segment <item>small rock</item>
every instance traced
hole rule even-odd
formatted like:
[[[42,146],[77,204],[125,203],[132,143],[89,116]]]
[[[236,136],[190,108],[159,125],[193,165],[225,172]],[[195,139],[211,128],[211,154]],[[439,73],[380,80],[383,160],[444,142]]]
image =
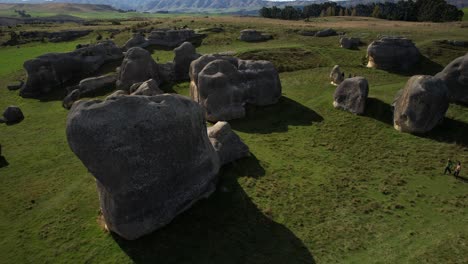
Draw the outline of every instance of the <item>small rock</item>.
[[[8,107],[7,107],[3,114],[5,120],[7,124],[13,124],[21,122],[24,118],[24,116],[20,108],[16,106],[10,106]]]

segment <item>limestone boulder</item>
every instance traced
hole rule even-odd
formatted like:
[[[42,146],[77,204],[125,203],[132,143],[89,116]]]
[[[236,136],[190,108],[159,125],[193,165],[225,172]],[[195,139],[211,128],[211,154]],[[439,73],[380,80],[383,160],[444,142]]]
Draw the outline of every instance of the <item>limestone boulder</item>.
[[[104,100],[80,101],[74,104],[68,115],[66,131],[69,146],[96,179],[101,209],[108,228],[126,239],[133,240],[150,233],[168,224],[178,215],[189,208],[197,201],[210,195],[215,189],[219,167],[219,158],[209,140],[203,111],[200,106],[188,98],[173,94],[164,94],[155,96],[119,96]]]
[[[184,29],[179,29],[175,30],[169,29],[159,29],[151,32],[148,38],[148,44],[153,45],[160,46],[168,48],[175,48],[185,42],[189,42],[199,44],[201,44],[201,42],[206,35],[202,34],[198,34],[191,29],[186,28]]]
[[[81,80],[78,86],[78,88],[80,91],[81,95],[86,96],[93,95],[100,92],[110,88],[114,88],[115,87],[115,83],[117,79],[117,75],[115,73],[111,73],[111,74],[104,75],[96,77],[92,77]]]
[[[4,121],[8,124],[15,124],[21,122],[24,118],[24,117],[23,113],[19,107],[15,106],[9,106],[4,110],[3,115],[3,117]]]
[[[342,73],[339,65],[335,65],[332,69],[329,76],[331,81],[331,84],[335,85],[339,85],[340,84],[344,81],[345,77],[345,75],[343,71]]]
[[[444,70],[436,75],[435,76],[443,81],[446,85],[448,89],[448,96],[450,101],[459,103],[468,104],[468,53],[466,55],[455,59],[449,64],[444,68]]]
[[[131,95],[136,95],[153,96],[165,93],[160,89],[159,88],[158,83],[153,79],[149,79],[151,80],[146,81],[139,85],[137,89],[133,91],[131,91]]]
[[[100,67],[109,62],[116,61],[122,59],[123,54],[120,48],[110,41],[100,43],[79,49],[68,53],[49,53],[25,62],[24,67],[28,73],[28,78],[25,84],[20,91],[20,95],[24,97],[38,97],[42,95],[50,93],[53,89],[60,88],[66,88],[69,82],[77,81],[90,76],[96,72]]]
[[[326,29],[316,32],[315,36],[318,37],[324,37],[335,36],[339,34],[334,30],[330,28],[329,28],[327,29]]]
[[[136,47],[144,48],[148,46],[149,45],[148,41],[145,37],[145,36],[140,33],[135,33],[125,44],[123,48],[125,51],[131,48]]]
[[[148,51],[142,48],[136,47],[129,49],[126,53],[121,66],[118,72],[116,85],[118,89],[123,90],[129,91],[129,89],[134,83],[143,82],[150,79],[154,79],[159,85],[160,81],[158,70],[158,65],[153,59]]]
[[[347,37],[344,37],[340,38],[340,45],[342,48],[349,49],[357,49],[361,43],[360,39],[359,38]]]
[[[335,91],[334,96],[334,100],[333,104],[335,108],[344,109],[342,110],[348,111],[355,114],[364,114],[369,91],[369,87],[368,82],[365,78],[361,77],[355,77],[353,78],[349,78],[345,80],[339,85]]]
[[[183,44],[175,49],[174,50],[175,55],[173,63],[174,71],[174,76],[175,80],[179,81],[188,80],[189,78],[189,70],[191,62],[199,58],[201,55],[196,53],[195,47],[189,42],[184,42]]]
[[[421,56],[419,51],[412,41],[406,38],[396,37],[384,37],[379,40],[374,41],[369,45],[367,51],[368,63],[367,67],[374,68],[390,71],[408,71],[420,62]]]
[[[249,148],[231,128],[228,122],[218,122],[213,126],[208,128],[208,136],[215,150],[218,154],[220,159],[221,165],[225,165],[241,158],[249,156],[250,154]]]
[[[260,32],[256,30],[252,29],[245,29],[240,32],[240,37],[238,38],[242,41],[249,42],[257,42],[269,40],[273,38],[272,36],[267,34],[263,34]]]
[[[281,96],[282,87],[278,74],[272,63],[265,61],[251,61],[241,60],[233,57],[218,55],[205,55],[191,63],[190,70],[190,94],[192,99],[202,105],[206,110],[206,118],[212,122],[230,120],[245,117],[245,106],[248,104],[264,106],[276,103]]]
[[[394,106],[394,126],[396,130],[409,133],[424,133],[428,132],[443,121],[444,117],[449,105],[448,94],[448,90],[445,84],[442,80],[431,76],[418,75],[410,78],[402,91],[398,93],[398,98],[395,99]]]

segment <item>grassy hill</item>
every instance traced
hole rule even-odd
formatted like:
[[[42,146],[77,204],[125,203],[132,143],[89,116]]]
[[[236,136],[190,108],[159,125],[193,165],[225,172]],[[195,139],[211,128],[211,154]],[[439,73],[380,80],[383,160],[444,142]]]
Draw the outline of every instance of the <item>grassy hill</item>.
[[[430,74],[438,71],[453,59],[466,53],[468,49],[432,42],[441,39],[468,40],[465,29],[458,23],[418,23],[386,21],[369,18],[323,18],[305,22],[233,17],[180,17],[176,19],[158,19],[158,28],[188,25],[194,29],[223,25],[227,32],[209,35],[196,51],[203,53],[234,51],[242,58],[271,59],[280,72],[284,95],[278,104],[272,106],[249,108],[247,118],[230,122],[233,128],[250,148],[252,155],[222,168],[218,191],[178,217],[169,225],[137,241],[125,241],[103,230],[100,224],[98,199],[94,179],[69,149],[65,136],[66,110],[61,107],[61,101],[24,99],[4,88],[0,89],[0,110],[11,104],[21,106],[26,119],[16,126],[0,126],[0,142],[9,166],[0,169],[0,249],[3,263],[33,263],[42,262],[65,263],[277,263],[433,263],[468,263],[468,183],[442,174],[447,157],[468,163],[468,107],[451,104],[444,123],[429,134],[420,136],[400,133],[393,129],[390,105],[396,92],[403,87],[410,76],[365,68],[363,63],[366,52],[365,45],[359,50],[346,50],[339,47],[338,37],[318,38],[299,36],[294,30],[334,28],[360,38],[368,44],[379,35],[402,35],[413,39],[426,59],[413,73]],[[366,77],[371,85],[367,114],[358,116],[332,108],[332,96],[335,88],[329,84],[328,74],[335,64],[339,64],[345,72]],[[0,87],[4,87],[11,81],[26,77],[20,65],[26,60],[47,52],[62,52],[72,50],[77,43],[93,42],[95,36],[91,36],[68,43],[32,43],[18,48],[0,48]],[[273,34],[274,40],[262,43],[245,43],[237,40],[239,31],[246,28],[255,28]],[[155,50],[152,56],[160,62],[172,60],[172,52]],[[171,86],[177,93],[188,95],[188,82]],[[127,39],[122,35],[117,41],[121,44]],[[468,177],[465,167],[462,176]]]

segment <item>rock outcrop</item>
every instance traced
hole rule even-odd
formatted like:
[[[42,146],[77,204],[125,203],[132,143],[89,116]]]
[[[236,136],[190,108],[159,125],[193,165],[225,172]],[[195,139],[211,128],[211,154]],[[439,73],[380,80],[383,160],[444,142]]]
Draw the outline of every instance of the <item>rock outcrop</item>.
[[[412,41],[406,38],[396,37],[384,37],[379,40],[372,42],[368,47],[367,51],[368,63],[367,67],[391,71],[409,71],[414,66],[418,64],[421,58],[421,55],[419,51]]]
[[[148,40],[145,37],[145,36],[140,33],[135,33],[125,44],[123,48],[126,51],[131,48],[136,47],[144,48],[148,46],[149,44]]]
[[[348,111],[355,114],[364,114],[369,91],[369,87],[368,82],[365,78],[361,77],[355,77],[353,78],[349,78],[345,80],[339,85],[335,91],[334,96],[334,100],[333,104],[335,108],[344,109],[342,110]]]
[[[435,77],[419,75],[411,77],[402,91],[399,92],[394,103],[394,126],[396,130],[409,133],[425,133],[431,130],[443,120],[449,105],[447,88],[443,81]]]
[[[459,103],[468,104],[468,53],[466,55],[455,59],[449,64],[445,67],[443,71],[439,73],[435,76],[443,81],[446,85],[448,89],[448,96],[450,101]]]
[[[343,71],[342,73],[339,65],[335,65],[332,69],[329,76],[331,81],[331,84],[335,85],[339,85],[340,84],[344,81],[345,77],[345,75]]]
[[[245,117],[245,104],[259,105],[261,106],[275,104],[281,96],[281,84],[278,73],[271,62],[265,61],[261,61],[241,60],[233,57],[217,55],[205,55],[192,62],[190,69],[190,97],[206,109],[206,118],[213,122],[230,120]]]
[[[117,96],[104,101],[97,100],[76,102],[69,113],[66,132],[69,146],[96,179],[101,208],[107,227],[112,231],[129,240],[136,239],[166,225],[179,214],[189,208],[197,201],[210,195],[215,189],[219,167],[219,158],[208,139],[203,110],[199,105],[184,96],[166,94],[154,96]]]
[[[148,38],[148,44],[153,45],[160,46],[168,48],[174,48],[180,45],[185,42],[190,42],[194,44],[200,44],[202,40],[207,35],[201,34],[197,34],[191,29],[180,29],[176,30],[164,29],[159,29],[151,32]]]
[[[51,53],[43,55],[31,60],[25,61],[24,66],[28,75],[27,81],[20,91],[20,95],[24,97],[38,97],[48,93],[57,88],[66,88],[67,84],[72,81],[77,81],[90,76],[98,70],[103,65],[109,62],[122,59],[123,55],[122,51],[112,41],[108,41],[78,49],[68,53]]]
[[[260,32],[256,30],[252,29],[245,29],[240,32],[240,37],[238,38],[242,41],[249,42],[257,42],[269,40],[273,38],[272,36],[267,34],[263,34]]]
[[[342,48],[349,49],[357,49],[361,43],[360,39],[359,38],[347,37],[344,37],[340,38],[340,45]]]
[[[117,81],[117,76],[114,72],[110,74],[104,75],[96,77],[92,77],[81,80],[77,88],[79,89],[81,95],[86,96],[93,95],[107,89],[115,87],[116,79]]]
[[[208,136],[214,148],[218,154],[220,159],[221,165],[224,165],[232,162],[238,159],[249,156],[250,152],[248,146],[241,140],[239,136],[232,131],[231,126],[226,122],[218,122],[213,126],[208,128]]]
[[[324,37],[335,36],[339,34],[334,30],[330,28],[327,28],[329,29],[325,29],[317,32],[315,34],[316,37]]]
[[[117,80],[116,85],[118,89],[123,90],[129,91],[130,86],[136,83],[146,81],[150,79],[154,79],[159,85],[160,81],[158,70],[158,65],[153,59],[148,51],[142,48],[136,47],[129,49],[126,53],[121,66],[118,71],[117,76]]]

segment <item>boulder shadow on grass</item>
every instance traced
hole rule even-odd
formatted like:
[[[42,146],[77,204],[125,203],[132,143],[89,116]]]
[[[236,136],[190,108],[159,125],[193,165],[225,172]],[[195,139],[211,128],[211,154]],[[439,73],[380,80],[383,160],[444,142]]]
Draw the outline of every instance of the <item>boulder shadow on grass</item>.
[[[418,135],[418,136],[432,139],[437,141],[446,143],[459,145],[464,147],[468,147],[468,124],[464,122],[445,117],[443,123],[437,126],[431,131],[427,133],[422,135]]]
[[[290,125],[295,126],[309,126],[314,123],[321,122],[324,120],[318,113],[295,101],[286,97],[282,96],[276,104],[267,106],[256,106],[248,105],[246,108],[246,117],[239,119],[229,121],[232,129],[248,133],[253,133],[266,134],[276,132],[287,132]]]
[[[9,163],[4,156],[0,156],[0,168],[6,167],[10,164]]]
[[[113,237],[124,252],[136,263],[224,263],[315,263],[314,258],[302,241],[298,238],[286,227],[274,221],[257,207],[238,182],[238,177],[254,177],[266,173],[254,155],[223,167],[220,172],[220,180],[216,191],[208,198],[197,202],[194,206],[175,218],[170,224],[146,236],[134,241],[126,241],[113,233]]]
[[[392,106],[376,98],[368,98],[366,104],[366,108],[364,116],[372,118],[388,125],[393,126],[393,115]]]

